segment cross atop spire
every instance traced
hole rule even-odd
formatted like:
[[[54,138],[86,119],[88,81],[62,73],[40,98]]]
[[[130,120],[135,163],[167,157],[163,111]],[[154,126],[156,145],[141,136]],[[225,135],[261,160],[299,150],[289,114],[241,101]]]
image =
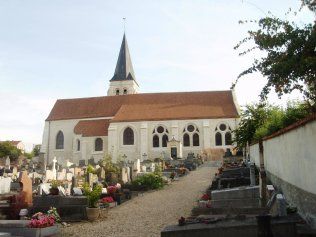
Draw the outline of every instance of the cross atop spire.
[[[120,50],[117,63],[115,70],[114,75],[110,81],[114,81],[133,80],[136,82],[136,81],[131,59],[125,34],[124,32],[124,34]]]

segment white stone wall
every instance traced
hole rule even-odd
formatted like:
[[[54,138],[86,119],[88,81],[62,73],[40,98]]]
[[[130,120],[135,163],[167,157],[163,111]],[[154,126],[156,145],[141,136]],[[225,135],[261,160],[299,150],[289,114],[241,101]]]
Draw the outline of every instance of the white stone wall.
[[[47,165],[52,161],[55,156],[59,163],[65,163],[67,160],[78,164],[79,160],[87,160],[93,157],[96,161],[103,158],[104,154],[108,153],[108,139],[106,136],[90,137],[83,137],[74,133],[74,128],[80,120],[76,119],[70,120],[45,121],[45,124],[41,149],[41,153],[44,153],[44,158]],[[64,136],[64,149],[56,149],[56,136],[59,131],[62,131]],[[103,151],[94,151],[94,140],[99,137],[103,139]],[[80,141],[80,151],[77,151],[77,139],[81,140]]]
[[[114,160],[125,155],[126,155],[128,160],[155,158],[161,157],[162,152],[169,156],[170,156],[170,152],[167,147],[153,147],[152,141],[153,137],[153,130],[160,125],[168,129],[169,133],[169,140],[174,136],[176,140],[180,140],[183,144],[183,131],[186,126],[190,124],[195,125],[199,130],[200,146],[192,146],[192,141],[190,147],[183,147],[183,157],[186,158],[189,152],[199,153],[206,148],[211,148],[215,147],[215,129],[221,122],[231,127],[232,130],[236,128],[239,119],[201,119],[199,120],[177,120],[159,121],[135,122],[111,123],[109,130],[109,150]],[[133,128],[135,139],[134,145],[123,145],[123,132],[128,127]],[[219,146],[223,148],[230,148],[233,146]],[[148,156],[143,156],[144,152]]]
[[[163,153],[167,156],[170,156],[170,150],[166,147],[153,147],[152,138],[153,140],[153,130],[157,127],[161,125],[169,130],[169,140],[174,136],[176,140],[180,140],[183,145],[183,131],[186,126],[191,124],[197,127],[199,131],[200,146],[193,146],[191,141],[191,147],[183,147],[183,157],[186,158],[189,152],[200,153],[203,149],[215,147],[215,129],[219,124],[223,123],[229,126],[233,130],[237,125],[239,119],[210,119],[188,120],[149,121],[137,122],[133,122],[111,123],[108,132],[108,137],[103,136],[103,151],[99,152],[94,151],[94,144],[96,137],[84,137],[74,134],[74,128],[80,120],[75,119],[71,120],[63,120],[46,122],[43,135],[43,140],[41,150],[48,165],[55,156],[59,162],[63,163],[67,160],[78,164],[80,160],[87,160],[93,157],[97,161],[103,158],[107,153],[112,156],[114,161],[126,155],[128,160],[145,159],[152,159],[161,157]],[[123,145],[123,133],[126,127],[131,127],[134,132],[134,145]],[[62,131],[64,135],[64,149],[60,150],[56,149],[56,136],[59,131]],[[77,151],[77,139],[80,139],[80,151]],[[218,146],[225,149],[233,146]],[[144,153],[148,156],[143,156]]]
[[[316,138],[316,120],[303,126],[271,139],[263,141],[264,151],[264,164],[267,171],[284,181],[311,193],[316,194],[316,172],[315,174],[316,166],[316,148],[315,144]],[[258,143],[250,147],[250,159],[255,162],[258,167],[259,165],[259,156]]]
[[[125,80],[121,81],[111,81],[109,87],[107,94],[109,96],[113,96],[117,95],[115,91],[119,90],[119,95],[123,95],[125,89],[127,90],[127,94],[135,94],[139,93],[139,87],[135,81],[133,80]]]

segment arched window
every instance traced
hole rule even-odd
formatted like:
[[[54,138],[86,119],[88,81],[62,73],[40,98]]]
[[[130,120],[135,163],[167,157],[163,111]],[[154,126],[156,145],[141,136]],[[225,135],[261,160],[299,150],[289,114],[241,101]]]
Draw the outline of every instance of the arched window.
[[[64,149],[64,136],[62,131],[60,131],[57,133],[56,140],[56,149]]]
[[[196,132],[193,136],[193,146],[199,146],[200,145],[199,140],[199,134],[197,133]]]
[[[154,135],[153,138],[153,147],[159,147],[159,136],[158,135]]]
[[[196,125],[192,124],[187,124],[183,131],[184,132],[183,139],[183,145],[186,146],[198,146],[200,145],[199,136],[199,130]],[[186,136],[186,140],[185,142],[185,138]]]
[[[216,134],[215,135],[215,142],[216,146],[228,145],[232,145],[232,138],[231,129],[229,125],[224,123],[222,123],[218,125],[215,130]]]
[[[153,131],[153,147],[167,147],[168,137],[168,130],[165,126],[161,125],[160,125],[156,127],[155,127]]]
[[[80,141],[81,140],[77,139],[77,151],[80,151],[81,148],[80,147],[81,143],[80,145]]]
[[[167,147],[168,137],[168,136],[166,133],[164,136],[163,134],[162,141],[162,147]]]
[[[103,140],[101,138],[97,138],[95,141],[95,151],[102,151],[103,149]]]
[[[127,93],[127,89],[124,89],[123,94],[126,95]]]
[[[116,89],[116,95],[119,95],[120,92],[119,89]]]
[[[187,147],[190,146],[190,137],[186,132],[183,136],[183,146]]]
[[[129,127],[125,129],[123,135],[123,145],[134,145],[134,134],[133,130]]]
[[[231,132],[226,132],[225,137],[225,145],[232,145],[232,139]]]
[[[216,146],[221,146],[222,144],[222,136],[220,132],[217,132],[215,136],[215,140]]]

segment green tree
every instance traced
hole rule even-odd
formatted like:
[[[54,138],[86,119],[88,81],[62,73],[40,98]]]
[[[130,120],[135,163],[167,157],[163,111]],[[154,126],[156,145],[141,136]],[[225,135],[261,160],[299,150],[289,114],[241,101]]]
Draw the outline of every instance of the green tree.
[[[241,113],[241,120],[239,124],[238,128],[233,131],[234,135],[234,141],[239,149],[245,148],[249,142],[249,144],[253,142],[254,142],[255,135],[256,131],[259,127],[263,125],[268,116],[268,114],[269,106],[265,103],[261,103],[257,104],[247,105],[243,109]]]
[[[0,145],[0,158],[8,156],[11,157],[9,158],[14,160],[16,159],[22,154],[21,150],[12,145],[9,141],[5,141],[7,142],[1,142]]]
[[[259,72],[268,79],[259,97],[264,100],[272,89],[280,96],[291,93],[294,90],[298,90],[303,93],[310,106],[311,111],[316,111],[316,27],[315,23],[305,24],[301,26],[287,20],[283,20],[274,16],[268,16],[257,21],[250,21],[258,24],[258,29],[248,31],[248,36],[236,45],[234,49],[238,49],[247,43],[254,43],[253,47],[249,47],[238,55],[244,55],[249,53],[256,49],[262,52],[265,56],[260,55],[260,58],[256,58],[251,66],[247,69],[240,73],[236,81],[232,87],[234,87],[240,78],[248,74],[255,72]],[[311,10],[315,10],[315,1],[303,0],[303,5],[307,5]],[[246,21],[240,23],[248,23]]]

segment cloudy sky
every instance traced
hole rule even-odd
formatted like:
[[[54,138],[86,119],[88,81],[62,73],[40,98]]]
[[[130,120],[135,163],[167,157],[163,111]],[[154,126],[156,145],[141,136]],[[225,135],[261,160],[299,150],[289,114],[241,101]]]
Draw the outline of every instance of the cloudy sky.
[[[101,0],[27,0],[0,0],[0,140],[14,139],[23,141],[30,147],[34,144],[41,143],[44,122],[56,100],[60,98],[69,98],[99,96],[106,95],[109,80],[113,74],[123,34],[123,17],[127,18],[126,33],[137,80],[143,92],[189,91],[214,90],[227,90],[240,72],[252,63],[253,55],[240,58],[233,48],[253,25],[239,25],[238,20],[257,19],[266,15],[270,12],[283,18],[289,7],[297,11],[301,5],[299,0],[184,0],[128,0],[124,1],[118,0],[107,1]],[[241,80],[236,89],[238,100],[241,105],[258,100],[258,94],[266,81],[258,73]],[[293,19],[300,24],[313,21],[312,13],[304,9]],[[275,103],[285,103],[287,98],[279,100],[272,94],[270,100]],[[295,93],[291,98],[296,98]]]

